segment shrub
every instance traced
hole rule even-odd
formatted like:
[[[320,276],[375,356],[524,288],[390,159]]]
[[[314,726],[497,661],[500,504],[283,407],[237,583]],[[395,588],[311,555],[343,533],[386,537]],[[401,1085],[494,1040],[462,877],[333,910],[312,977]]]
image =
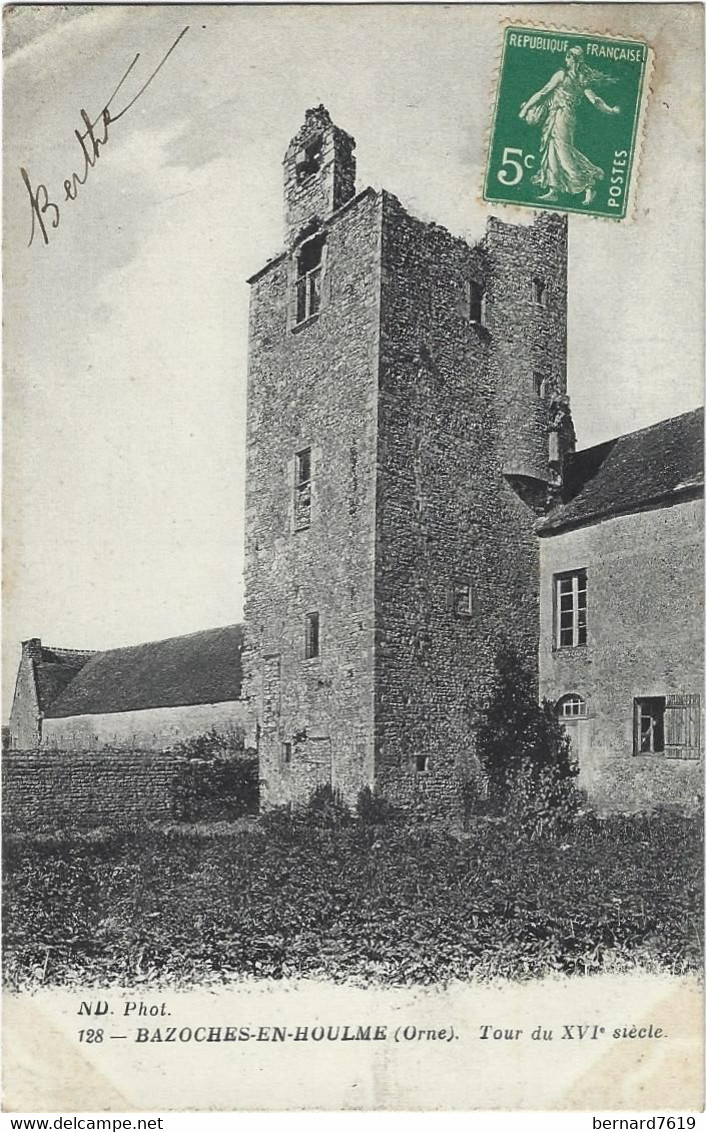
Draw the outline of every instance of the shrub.
[[[368,786],[364,786],[359,793],[356,805],[356,812],[360,821],[367,825],[381,825],[399,819],[400,815],[398,810],[386,799]]]
[[[521,765],[511,783],[504,807],[504,813],[510,823],[521,833],[529,837],[564,833],[574,822],[579,812],[581,797],[571,778],[563,777],[555,765],[544,766],[538,770],[528,760]]]
[[[172,781],[171,809],[174,817],[181,821],[193,821],[205,819],[233,819],[258,810],[259,798],[258,760],[254,752],[244,750],[242,733],[221,734],[213,730],[205,734],[186,741],[174,748],[175,752],[183,755],[185,760],[176,771]]]
[[[317,787],[311,796],[304,812],[305,819],[312,824],[322,827],[336,828],[350,823],[351,819],[350,811],[344,802],[340,791],[331,787],[328,783]]]
[[[578,766],[572,752],[569,738],[548,701],[538,704],[533,676],[510,646],[504,644],[497,657],[497,677],[493,693],[478,731],[477,750],[488,780],[489,797],[496,809],[510,817],[519,829],[532,835],[564,828],[574,819],[579,807],[579,797],[574,784]]]

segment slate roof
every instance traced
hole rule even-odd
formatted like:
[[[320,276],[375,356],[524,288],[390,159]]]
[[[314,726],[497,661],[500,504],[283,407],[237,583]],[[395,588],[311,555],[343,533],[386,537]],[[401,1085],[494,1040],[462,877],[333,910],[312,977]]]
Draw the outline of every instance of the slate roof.
[[[240,698],[242,677],[241,660],[243,629],[240,624],[224,627],[129,647],[114,649],[94,654],[64,689],[45,714],[50,718],[140,710],[149,708],[225,702]]]
[[[566,461],[564,471],[564,500],[536,525],[539,535],[552,534],[565,528],[585,525],[599,519],[646,509],[673,501],[681,495],[703,492],[704,448],[703,444],[704,410],[700,408],[576,453]]]

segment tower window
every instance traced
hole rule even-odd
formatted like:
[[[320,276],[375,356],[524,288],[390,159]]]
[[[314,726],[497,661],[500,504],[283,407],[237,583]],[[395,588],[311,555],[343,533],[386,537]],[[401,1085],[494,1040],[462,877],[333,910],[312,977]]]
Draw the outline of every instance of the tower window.
[[[469,581],[465,579],[460,579],[456,578],[453,583],[453,611],[455,616],[459,618],[467,618],[471,616],[473,611],[472,606],[472,589]]]
[[[485,290],[482,284],[475,280],[466,281],[465,287],[464,304],[464,314],[468,321],[480,325],[485,325]]]
[[[311,514],[311,473],[312,469],[311,454],[311,448],[307,448],[296,454],[295,459],[294,525],[296,530],[308,528],[310,524]]]
[[[321,139],[317,139],[304,148],[296,157],[296,169],[297,181],[301,183],[316,173],[320,169],[322,161],[322,143]]]
[[[546,282],[538,277],[532,278],[532,298],[534,303],[541,306],[546,306],[547,290]]]
[[[321,286],[323,253],[325,242],[323,236],[306,241],[301,248],[297,258],[296,299],[295,321],[297,325],[309,319],[319,311],[321,303]]]
[[[585,569],[568,574],[555,576],[556,597],[557,647],[561,648],[587,645],[587,577]]]
[[[312,659],[319,656],[320,637],[319,612],[311,612],[306,615],[305,622],[305,642],[304,655],[305,659]]]
[[[419,754],[414,757],[415,765],[415,769],[417,773],[424,773],[429,771],[429,756],[425,754]]]
[[[289,765],[291,763],[292,753],[292,743],[288,741],[282,742],[282,763],[285,765]]]
[[[535,395],[539,398],[543,399],[546,397],[547,387],[547,375],[536,371],[533,374],[533,387]]]

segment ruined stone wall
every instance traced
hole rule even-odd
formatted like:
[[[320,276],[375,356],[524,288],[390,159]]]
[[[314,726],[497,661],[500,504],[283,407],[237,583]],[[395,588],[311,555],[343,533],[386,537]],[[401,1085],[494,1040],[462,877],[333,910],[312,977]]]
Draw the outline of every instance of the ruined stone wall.
[[[377,779],[390,798],[448,818],[459,802],[459,783],[473,763],[475,717],[492,690],[495,654],[503,634],[537,670],[539,569],[533,510],[519,498],[503,474],[508,452],[521,451],[523,474],[547,477],[548,414],[533,390],[533,369],[542,367],[560,390],[564,388],[566,226],[544,221],[527,230],[492,222],[487,241],[473,249],[441,228],[410,217],[394,198],[386,197],[383,224],[377,514],[375,723]],[[470,321],[464,295],[470,279],[485,288],[484,326]],[[534,309],[531,279],[541,273],[551,288],[554,306]],[[454,583],[471,585],[470,616],[454,611]]]
[[[247,426],[244,693],[249,699],[259,748],[263,806],[304,801],[315,786],[330,782],[352,802],[363,784],[372,781],[372,682],[376,392],[379,317],[380,199],[368,190],[328,219],[320,312],[301,325],[294,325],[292,304],[294,255],[282,256],[252,280],[250,325]],[[295,455],[310,446],[312,454],[311,511],[309,528],[295,529]],[[315,610],[320,616],[320,656],[304,659],[304,615]],[[291,759],[287,763],[283,743],[291,743]]]
[[[2,754],[3,827],[5,834],[47,832],[68,828],[87,828],[106,825],[127,824],[153,819],[167,820],[171,815],[171,782],[180,760],[167,753],[105,750],[100,752],[81,752],[12,751]]]
[[[679,759],[633,752],[633,706],[635,697],[703,694],[703,502],[702,498],[608,519],[541,538],[541,612],[540,693],[554,702],[567,693],[576,693],[586,701],[587,719],[579,723],[581,783],[598,809],[640,810],[661,803],[694,804],[702,790],[703,759]],[[555,648],[553,579],[555,574],[585,568],[587,573],[587,645],[574,648]],[[703,717],[700,746],[703,753]]]

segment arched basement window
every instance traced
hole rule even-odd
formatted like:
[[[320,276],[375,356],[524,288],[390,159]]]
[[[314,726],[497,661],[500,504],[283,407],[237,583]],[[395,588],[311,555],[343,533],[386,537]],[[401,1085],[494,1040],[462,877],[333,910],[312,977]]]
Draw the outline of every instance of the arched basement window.
[[[555,706],[556,713],[559,717],[568,718],[574,718],[586,715],[586,702],[582,697],[575,693],[570,693],[561,697],[557,702]]]

